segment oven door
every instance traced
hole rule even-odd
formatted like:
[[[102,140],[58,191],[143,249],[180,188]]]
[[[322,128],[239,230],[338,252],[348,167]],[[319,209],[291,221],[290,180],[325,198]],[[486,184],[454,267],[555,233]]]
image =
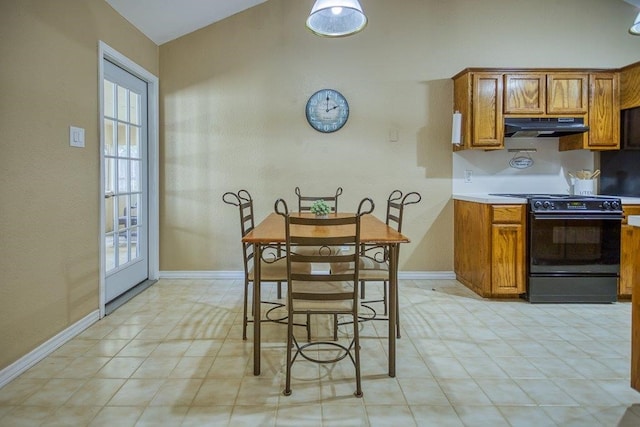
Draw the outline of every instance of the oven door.
[[[569,215],[559,214],[541,214],[531,213],[529,226],[529,274],[534,275],[618,275],[620,266],[620,246],[621,224],[622,219],[620,215],[592,214]]]

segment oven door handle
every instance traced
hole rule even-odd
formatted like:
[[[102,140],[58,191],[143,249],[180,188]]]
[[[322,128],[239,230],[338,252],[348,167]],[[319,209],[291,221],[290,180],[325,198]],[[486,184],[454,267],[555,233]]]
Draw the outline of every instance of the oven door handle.
[[[535,220],[601,220],[622,221],[623,217],[616,215],[605,215],[592,214],[582,215],[560,214],[531,214]]]

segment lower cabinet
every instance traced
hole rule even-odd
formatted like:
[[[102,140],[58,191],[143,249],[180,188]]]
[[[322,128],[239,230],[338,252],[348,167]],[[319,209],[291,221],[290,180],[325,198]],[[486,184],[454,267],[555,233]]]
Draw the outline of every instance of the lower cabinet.
[[[624,215],[621,228],[621,248],[620,271],[620,276],[618,292],[619,296],[626,297],[630,297],[632,293],[634,279],[640,278],[640,263],[637,259],[640,248],[640,231],[637,227],[631,226],[627,224],[627,217],[630,215],[640,215],[640,205],[623,205]]]
[[[496,205],[454,200],[454,250],[455,254],[454,267],[457,279],[475,292],[484,297],[516,297],[525,292],[526,275],[525,268],[525,218],[526,212],[525,205]]]

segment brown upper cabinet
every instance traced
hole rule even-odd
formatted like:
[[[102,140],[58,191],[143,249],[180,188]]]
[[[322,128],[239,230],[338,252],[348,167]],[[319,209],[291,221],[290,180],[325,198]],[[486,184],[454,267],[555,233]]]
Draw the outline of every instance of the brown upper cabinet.
[[[582,115],[587,113],[588,99],[588,74],[572,73],[510,73],[504,75],[505,83],[505,99],[504,115],[523,115],[530,117],[553,115]]]
[[[504,148],[504,117],[580,117],[590,128],[590,132],[560,138],[559,150],[583,149],[600,150],[619,149],[620,110],[618,73],[605,70],[559,69],[466,69],[454,76],[454,109],[462,113],[461,145],[454,146],[454,150],[475,149],[491,150]]]

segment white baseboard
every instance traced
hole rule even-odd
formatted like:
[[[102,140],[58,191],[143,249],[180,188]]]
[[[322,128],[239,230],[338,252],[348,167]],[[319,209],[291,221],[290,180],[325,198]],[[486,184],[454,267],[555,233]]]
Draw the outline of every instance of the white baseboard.
[[[1,388],[53,352],[62,345],[78,335],[94,323],[99,320],[99,310],[95,310],[69,327],[62,331],[39,346],[35,349],[0,371],[0,388]]]
[[[159,278],[174,279],[207,279],[211,280],[232,279],[243,279],[243,271],[159,271]],[[398,278],[402,280],[452,280],[456,278],[454,271],[402,271],[398,273]]]

